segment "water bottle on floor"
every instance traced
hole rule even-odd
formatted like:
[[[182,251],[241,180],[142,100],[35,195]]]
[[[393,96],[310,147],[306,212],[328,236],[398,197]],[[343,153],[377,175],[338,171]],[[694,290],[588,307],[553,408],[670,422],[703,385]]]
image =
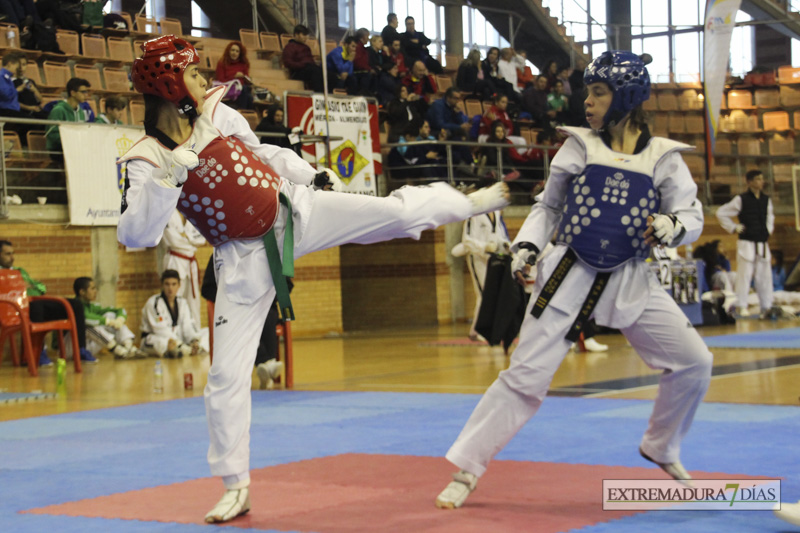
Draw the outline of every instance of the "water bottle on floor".
[[[163,368],[160,360],[156,362],[154,368],[154,389],[153,389],[155,393],[163,393]]]

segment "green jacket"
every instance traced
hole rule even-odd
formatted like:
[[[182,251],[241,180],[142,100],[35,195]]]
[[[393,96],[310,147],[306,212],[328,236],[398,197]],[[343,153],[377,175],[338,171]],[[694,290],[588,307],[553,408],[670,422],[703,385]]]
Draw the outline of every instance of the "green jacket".
[[[121,308],[105,307],[89,302],[82,301],[84,309],[86,322],[86,326],[106,325],[107,320],[104,315],[108,313],[113,313],[118,317],[120,316],[127,317],[125,310]]]
[[[26,292],[28,296],[41,296],[46,294],[46,286],[41,282],[32,279],[29,275],[26,270],[20,267],[13,267],[11,268],[20,272],[23,279],[28,287]]]
[[[69,122],[86,122],[88,117],[86,111],[79,107],[77,110],[71,107],[66,100],[62,100],[53,107],[48,116],[48,120],[64,121]],[[57,151],[61,151],[61,141],[59,127],[54,125],[48,128],[46,135],[47,151],[53,150]]]

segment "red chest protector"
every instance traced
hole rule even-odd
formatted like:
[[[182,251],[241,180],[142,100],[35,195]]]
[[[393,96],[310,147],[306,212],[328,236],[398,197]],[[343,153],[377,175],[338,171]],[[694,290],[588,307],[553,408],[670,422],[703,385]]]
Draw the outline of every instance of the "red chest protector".
[[[242,141],[235,137],[218,137],[211,141],[199,154],[200,164],[188,173],[188,178],[183,186],[177,208],[214,247],[230,240],[258,238],[267,233],[272,227],[278,215],[280,178],[271,167],[258,158]]]

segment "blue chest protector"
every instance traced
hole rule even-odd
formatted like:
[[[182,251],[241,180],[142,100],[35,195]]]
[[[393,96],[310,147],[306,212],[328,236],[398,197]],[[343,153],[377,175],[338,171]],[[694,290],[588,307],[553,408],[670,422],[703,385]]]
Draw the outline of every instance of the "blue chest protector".
[[[645,174],[597,164],[586,165],[583,175],[575,178],[568,191],[563,213],[558,230],[557,241],[570,247],[585,264],[602,271],[612,271],[630,259],[645,260],[649,255],[649,246],[645,244],[643,234],[647,226],[647,216],[658,214],[660,206],[660,196],[653,184],[653,178]]]

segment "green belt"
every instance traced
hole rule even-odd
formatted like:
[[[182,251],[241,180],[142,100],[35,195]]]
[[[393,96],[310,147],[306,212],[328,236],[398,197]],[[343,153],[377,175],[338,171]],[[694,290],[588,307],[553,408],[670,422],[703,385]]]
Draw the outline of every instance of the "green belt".
[[[276,290],[276,295],[282,319],[286,321],[294,321],[295,317],[290,298],[290,294],[286,277],[294,277],[294,243],[292,209],[291,202],[285,194],[279,193],[280,203],[286,206],[288,212],[286,222],[283,245],[283,264],[280,256],[274,227],[263,236],[263,240],[270,270]]]

